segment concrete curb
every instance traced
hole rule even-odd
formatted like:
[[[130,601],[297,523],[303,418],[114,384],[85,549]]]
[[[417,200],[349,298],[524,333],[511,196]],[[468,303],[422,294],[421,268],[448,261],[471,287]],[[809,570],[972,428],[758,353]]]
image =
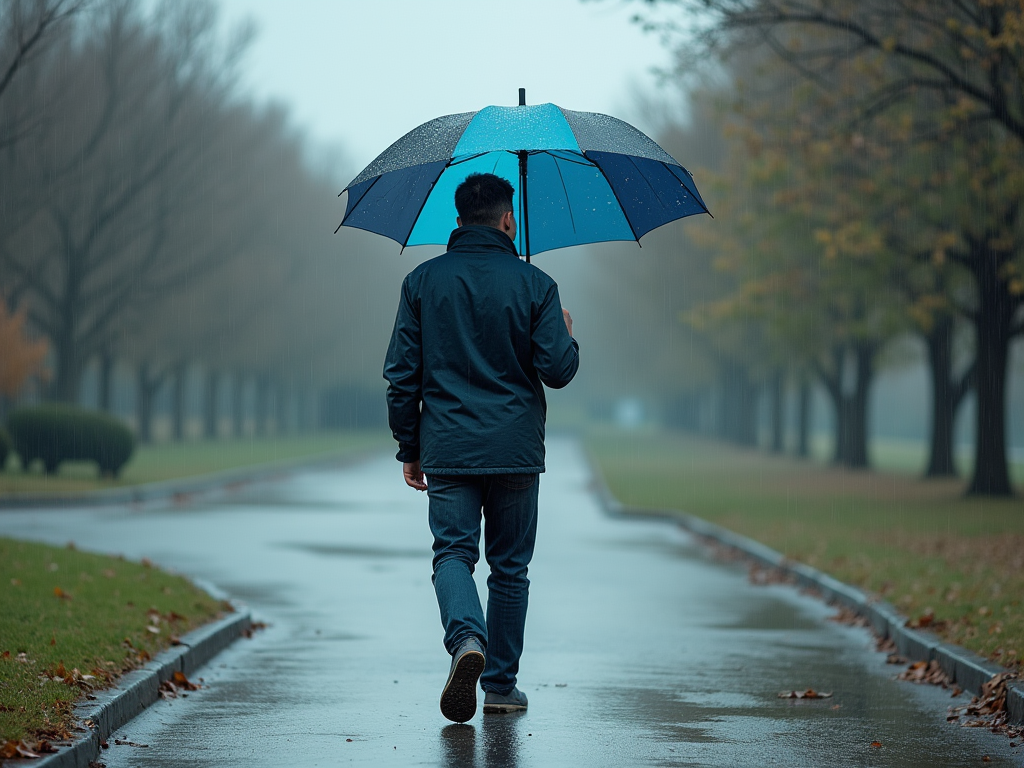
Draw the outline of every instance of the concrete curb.
[[[945,642],[929,631],[906,627],[908,620],[890,604],[879,600],[812,567],[789,560],[782,554],[756,541],[730,531],[706,520],[678,511],[626,507],[613,496],[596,461],[588,453],[588,458],[596,491],[606,512],[614,517],[631,519],[644,518],[672,521],[691,533],[743,554],[760,566],[781,572],[796,585],[817,592],[825,602],[844,607],[867,619],[876,634],[883,639],[892,639],[901,655],[913,661],[937,661],[943,670],[956,685],[973,695],[979,695],[984,684],[1007,669],[961,647]],[[1024,680],[1013,680],[1007,684],[1007,713],[1010,724],[1024,724]]]
[[[227,470],[196,476],[72,495],[15,494],[0,496],[0,513],[5,510],[110,506],[128,504],[136,504],[186,498],[194,495],[212,492],[232,486],[267,480],[301,469],[313,469],[340,466],[365,457],[367,452],[360,451],[353,454],[335,454],[300,458]]]
[[[60,747],[58,752],[30,761],[11,761],[12,765],[30,765],[42,768],[88,768],[91,762],[98,760],[102,751],[101,743],[106,741],[119,729],[159,699],[159,686],[171,678],[177,670],[190,677],[213,657],[249,630],[252,625],[251,614],[240,606],[236,606],[236,612],[222,619],[194,630],[183,637],[181,645],[175,646],[161,653],[143,667],[123,675],[115,687],[94,693],[96,698],[76,705],[75,712],[80,724],[90,720],[92,725],[69,745]],[[208,590],[219,599],[218,590]]]

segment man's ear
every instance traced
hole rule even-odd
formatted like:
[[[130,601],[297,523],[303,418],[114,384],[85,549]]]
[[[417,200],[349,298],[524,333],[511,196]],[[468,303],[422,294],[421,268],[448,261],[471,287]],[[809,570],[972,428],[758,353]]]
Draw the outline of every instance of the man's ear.
[[[506,212],[503,216],[501,220],[502,228],[507,231],[510,231],[512,226],[512,218],[514,214],[512,210]]]
[[[457,216],[456,223],[457,221],[457,227],[460,227],[460,229],[463,225],[461,218]]]

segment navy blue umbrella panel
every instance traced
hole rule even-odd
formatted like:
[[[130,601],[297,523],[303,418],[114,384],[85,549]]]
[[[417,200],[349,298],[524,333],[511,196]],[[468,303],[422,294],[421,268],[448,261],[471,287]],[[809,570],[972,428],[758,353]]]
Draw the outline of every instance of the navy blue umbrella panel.
[[[491,172],[510,180],[516,191],[514,203],[519,224],[517,248],[525,256],[559,248],[596,242],[639,239],[653,229],[674,220],[707,211],[690,173],[646,135],[623,121],[602,114],[572,111],[550,104],[509,107],[490,106],[479,111],[439,117],[412,130],[386,150],[347,186],[348,200],[342,225],[379,233],[403,245],[446,244],[455,223],[454,190],[470,173]]]

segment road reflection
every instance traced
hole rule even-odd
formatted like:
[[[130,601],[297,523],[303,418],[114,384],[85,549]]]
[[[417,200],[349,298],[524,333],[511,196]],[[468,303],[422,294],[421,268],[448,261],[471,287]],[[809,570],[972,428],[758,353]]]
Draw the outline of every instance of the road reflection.
[[[453,724],[442,729],[440,733],[442,748],[442,765],[446,768],[517,768],[522,739],[520,721],[525,713],[483,717],[481,729],[481,747],[479,757],[477,753],[477,731],[474,726],[465,724]]]

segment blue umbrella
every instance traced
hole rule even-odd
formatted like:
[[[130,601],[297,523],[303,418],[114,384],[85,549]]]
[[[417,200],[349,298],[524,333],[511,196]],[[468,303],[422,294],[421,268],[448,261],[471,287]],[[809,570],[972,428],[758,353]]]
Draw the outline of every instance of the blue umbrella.
[[[342,191],[349,193],[342,225],[379,233],[405,246],[446,243],[455,224],[454,192],[459,183],[472,173],[493,173],[508,179],[515,188],[514,205],[519,223],[517,249],[526,256],[558,248],[607,241],[637,241],[653,228],[690,215],[708,212],[690,173],[645,134],[621,120],[602,114],[566,110],[553,104],[525,105],[525,89],[520,89],[519,107],[490,106],[478,111],[442,116],[415,128],[384,151]]]

